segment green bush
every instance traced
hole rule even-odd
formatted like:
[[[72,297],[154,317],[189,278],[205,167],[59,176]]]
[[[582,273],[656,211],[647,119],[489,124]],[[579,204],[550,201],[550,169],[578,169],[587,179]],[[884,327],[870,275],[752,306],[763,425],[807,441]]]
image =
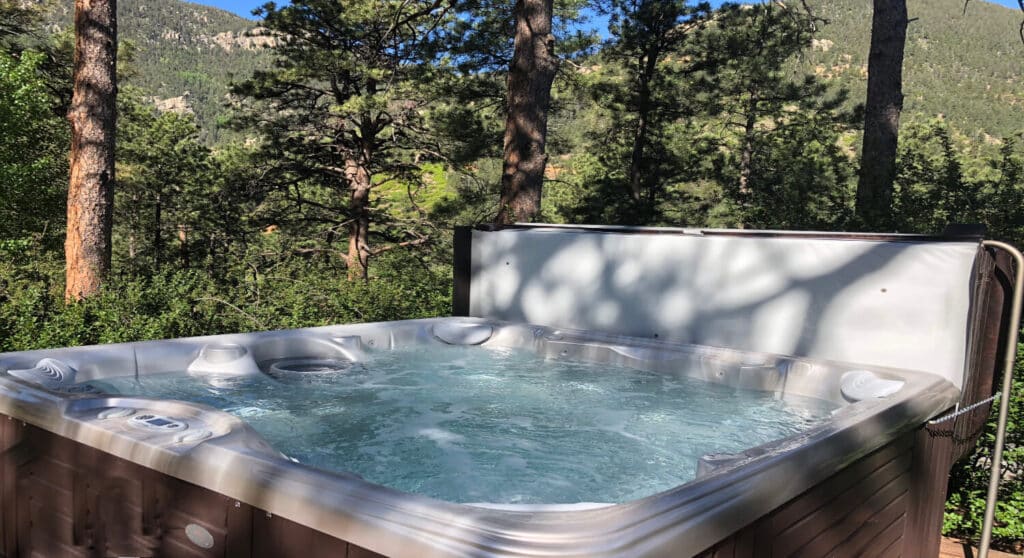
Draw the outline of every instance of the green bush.
[[[1018,348],[1017,362],[1009,409],[1002,471],[1003,477],[1001,482],[993,532],[994,546],[1017,552],[1024,550],[1024,362],[1024,346]],[[950,491],[946,504],[943,530],[946,535],[975,540],[980,536],[989,479],[991,458],[999,409],[998,402],[993,407],[989,422],[974,452],[954,466],[950,479]]]
[[[275,274],[259,276],[256,281],[219,283],[203,270],[168,270],[149,278],[113,278],[97,296],[66,305],[57,272],[29,274],[21,270],[0,270],[0,279],[6,285],[0,289],[0,352],[52,347],[171,338],[246,331],[281,329],[345,323],[394,320],[439,316],[450,313],[451,274],[433,272],[428,267],[409,274],[410,255],[396,254],[381,258],[370,281],[347,282],[343,269],[311,266],[302,262],[276,268]]]

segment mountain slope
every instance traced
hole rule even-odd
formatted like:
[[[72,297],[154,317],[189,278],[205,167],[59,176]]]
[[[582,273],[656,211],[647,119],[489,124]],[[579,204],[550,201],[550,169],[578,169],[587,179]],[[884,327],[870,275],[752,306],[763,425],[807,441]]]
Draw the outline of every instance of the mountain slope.
[[[943,116],[959,130],[976,140],[992,140],[984,135],[1005,136],[1024,130],[1024,47],[1018,34],[1022,13],[998,5],[976,0],[970,3],[964,16],[962,0],[908,0],[909,23],[904,64],[904,113],[907,118]],[[821,28],[813,50],[805,55],[807,65],[804,69],[849,88],[852,100],[863,101],[866,87],[867,61],[870,40],[871,2],[864,0],[815,0],[811,5],[816,14],[830,21]]]
[[[247,78],[256,69],[270,65],[270,52],[263,48],[268,42],[267,38],[246,36],[257,24],[220,9],[178,0],[119,0],[118,5],[119,40],[131,43],[130,59],[126,66],[129,72],[128,83],[140,88],[163,109],[193,112],[203,129],[204,140],[213,144],[225,134],[217,119],[225,112],[223,106],[230,82]],[[67,28],[71,23],[73,0],[60,0],[51,16],[54,28]]]
[[[980,0],[971,1],[964,16],[962,0],[907,0],[910,18],[904,67],[905,120],[942,115],[957,129],[979,142],[1020,132],[1024,127],[1024,49],[1017,32],[1022,13]],[[204,139],[212,143],[225,135],[218,123],[230,80],[247,78],[253,70],[269,66],[272,53],[263,47],[266,39],[245,35],[257,24],[222,10],[179,0],[119,0],[120,37],[135,46],[129,82],[154,97],[163,109],[193,111],[204,131]],[[812,49],[804,54],[799,73],[813,73],[848,89],[853,103],[864,100],[872,4],[867,0],[809,0],[813,11],[830,22],[822,26]],[[59,0],[53,20],[66,28],[70,23],[73,0]]]

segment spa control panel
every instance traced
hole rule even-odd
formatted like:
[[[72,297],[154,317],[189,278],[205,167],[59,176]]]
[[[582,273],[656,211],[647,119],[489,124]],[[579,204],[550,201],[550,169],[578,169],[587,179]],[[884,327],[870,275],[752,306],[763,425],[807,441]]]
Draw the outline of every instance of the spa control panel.
[[[101,410],[95,414],[95,418],[103,422],[106,428],[116,430],[133,438],[143,440],[160,445],[167,444],[185,444],[198,442],[209,438],[214,435],[203,423],[193,418],[178,418],[145,410],[126,407],[112,407]],[[169,440],[165,435],[174,435]]]
[[[172,418],[154,414],[136,414],[129,419],[129,423],[135,427],[149,429],[162,432],[182,430],[188,427],[182,422]]]

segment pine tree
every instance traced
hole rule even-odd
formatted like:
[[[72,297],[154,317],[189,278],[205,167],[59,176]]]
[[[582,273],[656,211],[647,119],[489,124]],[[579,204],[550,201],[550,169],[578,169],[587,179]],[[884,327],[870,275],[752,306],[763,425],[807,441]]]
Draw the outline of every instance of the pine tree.
[[[202,239],[213,232],[204,226],[203,217],[214,210],[213,198],[220,181],[208,148],[199,142],[199,130],[191,116],[168,112],[160,113],[133,94],[120,102],[118,166],[119,180],[115,208],[115,253],[122,268],[130,275],[151,275],[170,263],[175,269],[189,269],[208,246]]]
[[[667,176],[658,168],[659,158],[652,154],[667,126],[680,118],[692,113],[693,107],[687,98],[689,90],[681,81],[683,77],[697,69],[683,57],[683,49],[696,30],[702,27],[709,9],[708,4],[690,5],[687,0],[611,0],[609,4],[611,39],[604,52],[606,58],[626,69],[621,83],[624,88],[613,94],[625,110],[617,116],[615,126],[629,130],[629,148],[627,178],[629,195],[638,211],[634,219],[650,221],[659,191]]]
[[[110,269],[111,257],[111,237],[115,175],[114,170],[117,85],[116,80],[117,34],[116,0],[75,0],[75,34],[74,91],[68,118],[71,124],[72,135],[67,215],[67,235],[65,244],[66,274],[65,296],[68,300],[91,296],[97,292]]]
[[[720,180],[725,184],[725,192],[736,207],[733,226],[787,228],[837,226],[847,221],[845,182],[850,162],[837,145],[839,134],[849,128],[855,116],[840,110],[847,98],[844,90],[833,91],[815,77],[792,71],[792,61],[810,47],[814,29],[809,13],[775,4],[745,6],[725,5],[715,15],[712,23],[693,45],[692,56],[707,58],[701,78],[710,93],[707,109],[714,125],[728,131],[719,145],[724,148],[708,156],[724,158]]]
[[[283,194],[299,210],[313,209],[310,217],[335,231],[348,233],[348,248],[345,257],[351,279],[367,279],[370,258],[393,247],[424,244],[429,238],[410,227],[403,227],[388,235],[383,225],[394,221],[374,209],[373,189],[393,181],[418,182],[420,163],[439,157],[436,147],[438,139],[429,117],[430,110],[446,102],[444,85],[452,79],[451,69],[442,56],[454,19],[454,4],[451,0],[373,1],[340,2],[328,0],[299,0],[281,8],[270,3],[259,10],[268,33],[276,37],[274,69],[255,72],[252,78],[234,88],[235,93],[254,102],[244,122],[263,135],[262,157],[268,164],[266,182]],[[375,246],[371,239],[371,224],[377,224],[376,236],[386,235],[386,244]]]

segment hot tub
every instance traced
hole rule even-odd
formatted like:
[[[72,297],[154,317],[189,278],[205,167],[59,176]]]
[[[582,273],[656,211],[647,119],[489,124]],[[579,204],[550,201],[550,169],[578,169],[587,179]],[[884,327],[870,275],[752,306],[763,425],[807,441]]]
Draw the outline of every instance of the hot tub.
[[[502,301],[501,295],[456,302],[479,315],[0,354],[0,503],[0,541],[5,555],[68,556],[713,556],[924,555],[936,535],[946,474],[962,432],[951,423],[926,428],[927,420],[990,388],[995,354],[1001,345],[997,328],[1004,302],[985,277],[996,277],[997,264],[983,252],[952,285],[971,287],[970,304],[945,304],[956,332],[963,323],[965,337],[946,336],[964,361],[960,376],[945,374],[941,358],[919,367],[878,365],[879,348],[863,346],[864,360],[822,358],[816,348],[834,348],[835,337],[798,349],[799,357],[748,347],[729,349],[672,335],[652,320],[650,335],[585,328],[502,319],[480,306]],[[378,406],[383,414],[420,404],[409,436],[446,451],[478,446],[473,422],[515,399],[499,389],[483,407],[462,399],[461,385],[485,386],[519,373],[476,368],[439,392],[422,396],[425,362],[451,354],[455,360],[493,354],[516,354],[547,381],[565,365],[576,375],[556,378],[551,386],[623,392],[622,410],[591,409],[585,394],[556,400],[544,425],[520,409],[498,414],[501,424],[527,431],[550,425],[602,434],[576,460],[560,457],[537,482],[523,482],[530,436],[495,460],[479,461],[493,446],[446,464],[452,451],[400,453],[364,460],[359,436],[382,429],[357,424]],[[694,389],[742,402],[735,415],[770,407],[807,420],[776,431],[732,425],[733,446],[718,445],[715,423],[686,454],[672,429],[688,409],[651,409],[648,399],[626,403],[626,395],[652,396],[644,382],[681,393]],[[344,399],[344,407],[363,406],[350,426],[335,407],[324,439],[307,448],[276,429],[302,413],[261,404],[277,390],[305,398]],[[596,484],[580,475],[605,466],[600,439],[638,437],[636,475],[601,476]],[[410,472],[388,476],[387,463],[405,467],[419,460],[445,488],[433,489]],[[475,485],[470,477],[481,467],[518,482],[504,493],[494,480]],[[410,365],[384,380],[374,371],[398,353]],[[299,402],[306,413],[294,427],[328,418]],[[907,256],[935,264],[937,251],[908,252]],[[963,268],[963,241],[958,239],[952,267]],[[329,445],[353,433],[340,450],[322,459]],[[632,426],[638,417],[658,427],[637,432]],[[646,457],[645,444],[659,443],[660,457]],[[471,282],[478,298],[495,284]],[[366,448],[389,450],[379,439],[366,439]],[[560,479],[566,492],[538,489]],[[351,382],[359,389],[336,391],[336,381]],[[538,443],[565,435],[561,434],[532,434]],[[544,383],[535,398],[542,401],[553,391]],[[632,483],[654,473],[666,473],[650,483]],[[525,303],[509,307],[526,314],[536,311]],[[557,276],[539,273],[556,292]],[[729,411],[717,414],[723,436]],[[609,447],[608,456],[622,457],[622,447]],[[608,388],[622,377],[631,387]],[[498,442],[521,439],[504,433]],[[507,249],[498,260],[513,262]],[[528,292],[521,300],[542,301]],[[946,356],[949,346],[931,349]]]
[[[877,449],[908,424],[918,424],[954,403],[959,391],[943,378],[925,373],[859,366],[491,321],[447,318],[30,352],[0,357],[3,414],[31,422],[34,427],[222,495],[386,556],[419,556],[486,553],[514,555],[586,555],[695,554],[793,496],[794,487],[813,482]],[[709,452],[688,464],[701,478],[616,503],[582,495],[567,501],[537,499],[525,488],[527,504],[504,500],[453,503],[402,492],[364,480],[344,468],[344,453],[333,470],[307,466],[282,453],[243,420],[251,402],[234,409],[234,415],[200,404],[147,397],[145,387],[165,379],[196,386],[193,399],[212,392],[227,400],[265,376],[280,390],[299,390],[298,384],[351,374],[353,364],[370,370],[390,352],[443,353],[453,345],[470,345],[473,351],[515,350],[541,356],[550,362],[573,361],[613,365],[619,373],[632,369],[670,378],[690,378],[725,387],[726,397],[745,392],[770,394],[760,405],[789,400],[796,409],[817,408],[818,414],[795,434],[727,453]],[[473,416],[418,428],[421,438],[459,445],[452,430]],[[198,520],[190,524],[196,549],[216,540],[211,527]],[[597,367],[572,380],[582,389],[596,384]],[[473,473],[441,463],[441,481]],[[550,473],[572,484],[574,468]],[[700,436],[715,448],[714,425]],[[384,399],[374,397],[362,405],[384,409]],[[551,423],[570,409],[554,407]],[[486,385],[492,378],[468,378],[467,382]],[[452,405],[473,405],[452,394]],[[415,392],[401,403],[409,406],[417,400]],[[303,420],[317,424],[323,417],[307,416]],[[346,436],[341,432],[326,433],[328,438]],[[289,420],[280,415],[265,424]],[[391,393],[395,384],[376,388]],[[700,388],[690,382],[682,390]]]

